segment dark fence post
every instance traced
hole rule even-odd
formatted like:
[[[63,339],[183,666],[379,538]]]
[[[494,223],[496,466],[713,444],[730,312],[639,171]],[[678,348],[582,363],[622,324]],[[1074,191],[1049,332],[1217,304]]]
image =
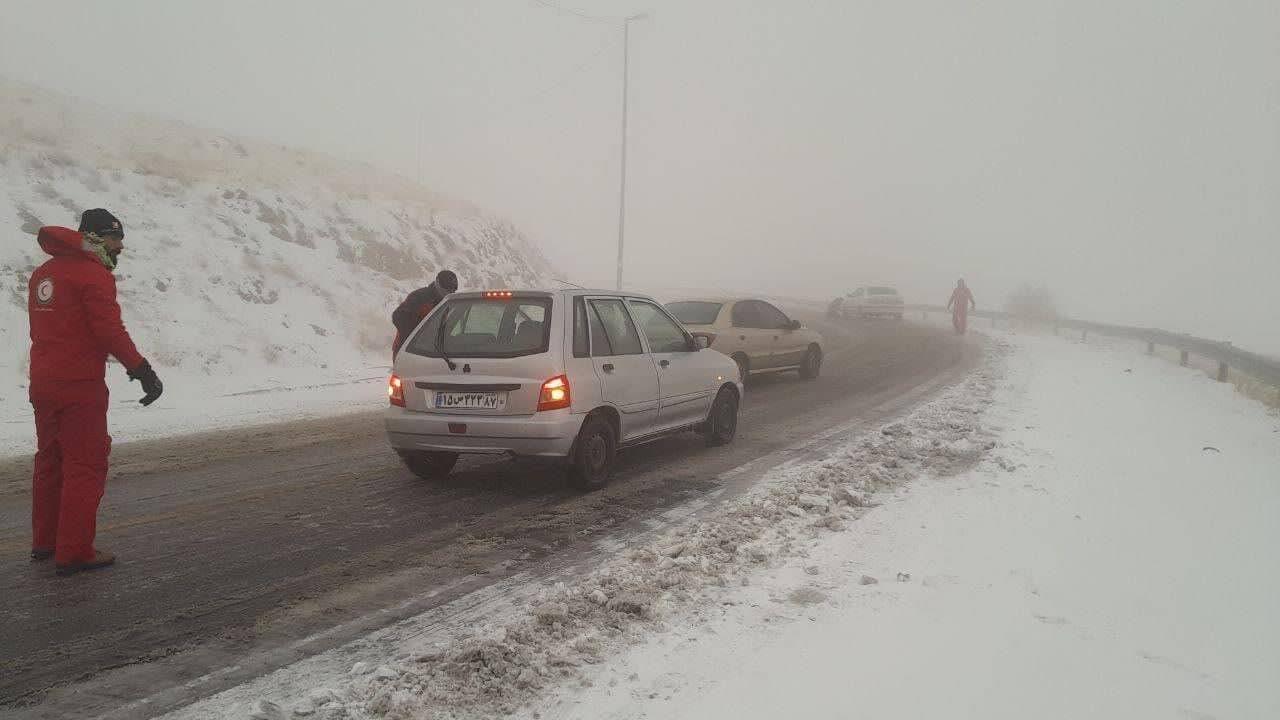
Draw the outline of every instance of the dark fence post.
[[[1187,350],[1182,350],[1180,354],[1180,365],[1186,367],[1188,363],[1189,354]]]
[[[1149,355],[1154,355],[1154,342],[1148,341],[1146,353]]]
[[[1228,379],[1228,364],[1224,361],[1219,361],[1219,364],[1217,377],[1217,381],[1222,382],[1226,382]]]

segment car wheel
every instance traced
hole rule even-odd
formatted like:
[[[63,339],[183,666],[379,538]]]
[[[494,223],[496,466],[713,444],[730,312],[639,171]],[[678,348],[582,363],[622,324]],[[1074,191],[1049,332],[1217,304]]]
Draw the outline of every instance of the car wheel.
[[[458,452],[413,451],[399,450],[398,454],[405,466],[422,480],[437,480],[445,478],[451,473],[459,458]]]
[[[583,490],[595,490],[604,487],[609,481],[616,452],[617,441],[612,427],[605,419],[598,416],[589,416],[585,421],[579,433],[570,462],[568,477],[570,483],[573,487]]]
[[[810,346],[803,360],[799,371],[800,377],[806,380],[812,380],[817,378],[820,374],[823,357],[821,350],[818,346]]]
[[[730,358],[737,364],[741,381],[745,387],[749,379],[750,362],[746,355],[741,353],[736,353]]]
[[[718,393],[709,413],[706,428],[705,436],[707,446],[712,447],[722,446],[730,443],[735,439],[738,422],[739,402],[737,392],[729,387],[723,387]]]

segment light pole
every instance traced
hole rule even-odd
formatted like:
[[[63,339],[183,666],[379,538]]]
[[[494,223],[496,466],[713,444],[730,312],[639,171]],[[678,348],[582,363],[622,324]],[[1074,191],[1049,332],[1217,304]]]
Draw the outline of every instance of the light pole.
[[[642,13],[627,17],[623,21],[624,40],[623,51],[621,134],[620,187],[618,217],[618,247],[616,277],[616,290],[622,290],[625,229],[627,138],[628,112],[629,31],[629,26],[632,21],[648,18],[647,13]]]

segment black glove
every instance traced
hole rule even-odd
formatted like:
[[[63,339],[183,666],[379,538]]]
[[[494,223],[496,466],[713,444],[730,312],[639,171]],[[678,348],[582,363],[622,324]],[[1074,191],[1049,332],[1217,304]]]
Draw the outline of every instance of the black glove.
[[[144,406],[148,406],[161,396],[163,392],[163,384],[149,363],[145,361],[136,368],[128,372],[129,379],[140,381],[145,394],[138,402]]]

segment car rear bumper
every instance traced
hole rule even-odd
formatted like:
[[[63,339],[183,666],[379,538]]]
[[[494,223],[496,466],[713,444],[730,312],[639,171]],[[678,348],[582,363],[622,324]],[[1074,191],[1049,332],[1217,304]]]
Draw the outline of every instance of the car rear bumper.
[[[500,454],[525,456],[568,457],[585,415],[571,413],[568,409],[542,412],[523,416],[488,416],[418,412],[391,406],[384,414],[384,423],[389,443],[397,450],[443,451],[474,454]],[[454,432],[465,427],[463,432]]]

